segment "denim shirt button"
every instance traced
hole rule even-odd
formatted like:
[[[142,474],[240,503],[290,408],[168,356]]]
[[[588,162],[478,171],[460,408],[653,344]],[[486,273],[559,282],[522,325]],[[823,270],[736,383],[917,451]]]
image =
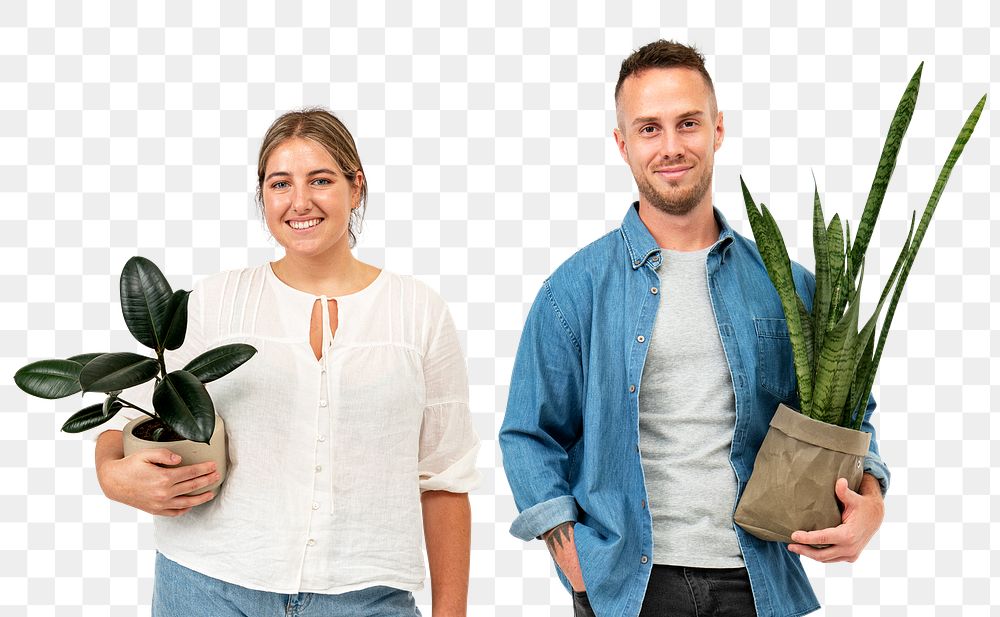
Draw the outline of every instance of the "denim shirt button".
[[[643,335],[639,335],[636,340],[640,343],[642,343],[645,341],[645,337]]]
[[[636,386],[633,384],[632,383],[629,387],[629,391],[630,393],[634,393],[636,390]]]
[[[646,555],[642,555],[640,560],[642,564],[646,564],[648,562],[648,558]]]
[[[658,293],[658,288],[654,286],[650,288],[650,292],[655,295]]]
[[[646,501],[644,500],[642,500],[641,503],[641,509],[645,509],[646,505]]]

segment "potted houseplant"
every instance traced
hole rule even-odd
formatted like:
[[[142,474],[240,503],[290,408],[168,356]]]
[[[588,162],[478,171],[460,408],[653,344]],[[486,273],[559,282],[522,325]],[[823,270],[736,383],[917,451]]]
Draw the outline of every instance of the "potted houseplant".
[[[189,291],[172,289],[161,271],[150,260],[137,256],[128,260],[123,269],[120,282],[121,304],[125,323],[135,339],[155,352],[155,359],[131,352],[81,354],[65,359],[47,359],[28,364],[15,372],[14,381],[26,393],[46,399],[62,398],[80,392],[102,392],[106,394],[104,401],[84,408],[69,418],[62,426],[63,432],[78,433],[103,424],[127,407],[143,413],[123,428],[123,448],[126,456],[143,449],[166,448],[180,455],[184,465],[214,460],[221,478],[217,483],[191,493],[201,493],[218,487],[225,478],[227,467],[225,428],[204,385],[231,372],[253,356],[257,349],[247,344],[229,344],[205,351],[179,370],[168,371],[164,356],[165,350],[176,350],[184,343],[187,326]],[[122,397],[122,391],[155,380],[152,396],[152,412]]]
[[[777,224],[766,206],[757,206],[741,177],[742,190],[753,234],[769,276],[780,297],[792,347],[800,410],[779,405],[757,456],[752,474],[734,515],[735,522],[758,538],[790,543],[793,531],[835,527],[842,522],[833,486],[838,478],[845,477],[853,491],[860,487],[870,434],[860,430],[894,312],[917,252],[953,168],[970,137],[985,105],[985,94],[966,120],[938,177],[915,232],[915,211],[907,237],[872,315],[859,329],[860,292],[866,252],[903,139],[915,107],[923,64],[921,63],[907,86],[890,125],[875,176],[853,243],[848,223],[845,230],[837,214],[826,224],[817,187],[813,197],[813,237],[816,266],[816,288],[810,311],[795,291],[788,253]],[[890,299],[877,341],[874,333],[885,300]]]

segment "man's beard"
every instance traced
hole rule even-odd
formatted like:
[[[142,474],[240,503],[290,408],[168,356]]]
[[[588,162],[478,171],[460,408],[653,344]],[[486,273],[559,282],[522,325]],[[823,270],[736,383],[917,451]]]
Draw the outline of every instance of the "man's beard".
[[[692,211],[701,201],[710,189],[712,180],[712,170],[709,166],[706,172],[702,174],[695,184],[686,190],[675,190],[669,196],[659,192],[651,185],[645,175],[634,173],[640,195],[654,207],[664,213],[678,216],[685,215]]]

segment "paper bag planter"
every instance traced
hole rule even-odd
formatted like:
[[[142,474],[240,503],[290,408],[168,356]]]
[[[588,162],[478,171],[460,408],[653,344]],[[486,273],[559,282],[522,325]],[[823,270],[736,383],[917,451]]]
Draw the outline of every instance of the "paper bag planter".
[[[737,524],[760,539],[791,543],[790,532],[834,527],[841,523],[840,508],[833,491],[837,478],[846,477],[852,490],[858,491],[863,473],[863,460],[871,436],[860,430],[874,379],[895,310],[913,262],[945,186],[984,108],[986,96],[982,97],[963,126],[938,177],[915,233],[915,212],[904,244],[872,315],[859,330],[860,291],[866,250],[878,216],[903,138],[915,108],[923,66],[922,62],[907,86],[893,117],[853,245],[848,223],[845,231],[837,215],[826,225],[817,188],[814,196],[813,221],[816,285],[812,309],[808,310],[795,291],[788,253],[776,221],[763,203],[759,209],[741,177],[741,185],[752,230],[769,276],[780,297],[792,347],[800,405],[799,415],[782,404],[775,414],[734,517]],[[877,342],[874,335],[879,314],[891,290],[892,294]]]

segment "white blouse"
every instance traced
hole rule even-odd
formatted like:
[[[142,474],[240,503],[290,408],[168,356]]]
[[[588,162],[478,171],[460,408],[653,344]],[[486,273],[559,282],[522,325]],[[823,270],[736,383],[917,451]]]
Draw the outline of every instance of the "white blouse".
[[[475,466],[479,442],[470,420],[466,366],[447,306],[438,295],[414,279],[382,271],[368,287],[353,294],[337,297],[339,326],[331,336],[327,310],[324,314],[322,358],[317,360],[308,339],[314,301],[326,299],[287,286],[267,265],[215,275],[196,284],[189,300],[189,327],[184,346],[166,358],[169,370],[177,369],[206,348],[237,342],[252,344],[259,352],[237,370],[207,386],[227,427],[230,473],[215,498],[177,518],[155,517],[155,539],[158,550],[172,560],[211,577],[253,589],[282,593],[340,593],[381,584],[410,591],[422,588],[424,572],[420,492],[427,490],[469,492],[480,479]]]

